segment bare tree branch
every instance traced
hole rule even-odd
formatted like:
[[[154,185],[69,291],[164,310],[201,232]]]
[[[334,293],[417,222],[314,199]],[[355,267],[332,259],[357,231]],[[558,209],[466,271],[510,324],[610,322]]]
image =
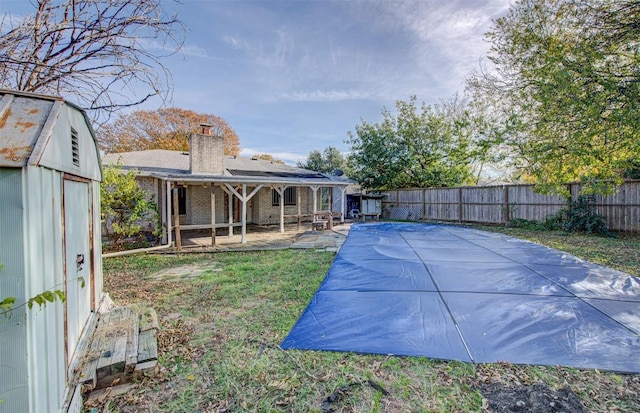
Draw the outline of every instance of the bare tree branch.
[[[185,28],[182,22],[175,16],[166,15],[159,0],[66,0],[62,2],[51,0],[37,0],[35,14],[27,17],[15,26],[6,18],[0,22],[0,87],[24,91],[59,95],[70,98],[91,113],[95,120],[105,120],[113,113],[123,108],[137,105],[157,95],[165,102],[171,99],[174,79],[162,59],[179,51],[184,43]]]

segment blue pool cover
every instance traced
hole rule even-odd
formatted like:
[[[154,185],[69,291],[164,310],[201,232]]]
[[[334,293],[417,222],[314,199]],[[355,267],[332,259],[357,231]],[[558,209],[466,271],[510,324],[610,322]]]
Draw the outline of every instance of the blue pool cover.
[[[504,361],[519,364],[560,365],[578,368],[592,368],[640,374],[640,278],[586,262],[571,255],[530,242],[495,233],[448,225],[393,223],[355,224],[323,282],[303,314],[281,345],[287,349],[323,350],[425,357],[481,363]]]

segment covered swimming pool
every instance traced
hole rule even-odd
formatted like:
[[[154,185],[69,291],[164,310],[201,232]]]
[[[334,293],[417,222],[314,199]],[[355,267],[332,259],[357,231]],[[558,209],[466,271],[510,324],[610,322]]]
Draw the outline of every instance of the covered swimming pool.
[[[304,312],[282,344],[282,348],[416,356],[480,363],[506,361],[518,364],[555,365],[639,373],[640,369],[640,283],[637,277],[584,261],[566,253],[512,237],[459,226],[404,223],[374,223],[354,225],[322,284]]]

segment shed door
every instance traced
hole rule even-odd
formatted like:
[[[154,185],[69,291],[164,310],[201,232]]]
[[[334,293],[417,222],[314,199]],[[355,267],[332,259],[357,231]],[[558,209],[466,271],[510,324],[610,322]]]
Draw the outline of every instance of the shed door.
[[[64,228],[65,250],[65,291],[66,295],[65,310],[65,319],[67,335],[67,362],[71,361],[83,329],[91,311],[91,285],[92,279],[91,274],[92,264],[91,260],[90,235],[91,212],[90,201],[91,197],[88,183],[70,180],[64,180]]]

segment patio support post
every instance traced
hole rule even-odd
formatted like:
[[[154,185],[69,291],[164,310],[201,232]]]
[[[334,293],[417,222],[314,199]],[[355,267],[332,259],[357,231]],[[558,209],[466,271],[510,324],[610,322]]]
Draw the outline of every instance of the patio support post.
[[[345,217],[345,196],[347,187],[340,187],[341,195],[341,223],[344,223]]]
[[[165,217],[166,233],[167,238],[166,241],[166,245],[171,245],[173,241],[172,238],[172,226],[171,219],[172,201],[171,182],[167,180],[166,183],[166,194],[165,207],[166,219]]]
[[[312,208],[314,216],[313,219],[314,223],[316,221],[317,203],[317,192],[320,187],[315,185],[313,185],[309,187],[312,189],[313,193],[313,204]]]
[[[329,212],[328,223],[327,225],[328,229],[332,229],[333,225],[333,192],[334,188],[332,185],[330,188],[329,186],[328,197],[328,208]]]
[[[232,238],[234,234],[233,225],[233,199],[234,201],[233,194],[224,186],[220,188],[227,194],[228,198],[228,220],[229,218],[228,237]]]
[[[296,187],[297,201],[297,228],[298,232],[300,230],[301,222],[301,200],[300,187]]]
[[[241,218],[242,222],[241,237],[241,243],[246,243],[246,232],[247,210],[247,201],[246,196],[247,188],[246,184],[242,184],[242,207]]]
[[[284,233],[284,196],[285,190],[289,187],[285,186],[275,186],[273,187],[279,195],[280,213],[279,221],[280,225],[280,233]]]
[[[225,185],[231,193],[233,193],[242,203],[242,210],[241,214],[242,226],[242,230],[241,243],[246,243],[246,232],[247,210],[247,203],[265,184],[260,184],[254,188],[252,192],[247,195],[247,184],[242,184],[242,196],[229,184],[225,182]]]
[[[233,200],[234,202],[233,195],[229,192],[227,192],[228,198],[228,212],[229,218],[228,237],[231,238],[234,236],[233,218],[234,220],[233,213]]]
[[[178,192],[178,188],[177,183],[174,187],[172,197],[173,195],[173,204],[174,220],[174,224],[176,235],[176,246],[178,250],[181,250],[181,238],[179,218],[179,211]]]
[[[211,228],[212,246],[216,246],[216,219],[215,215],[216,211],[215,205],[216,201],[215,190],[215,186],[213,184],[210,186],[211,208]]]

